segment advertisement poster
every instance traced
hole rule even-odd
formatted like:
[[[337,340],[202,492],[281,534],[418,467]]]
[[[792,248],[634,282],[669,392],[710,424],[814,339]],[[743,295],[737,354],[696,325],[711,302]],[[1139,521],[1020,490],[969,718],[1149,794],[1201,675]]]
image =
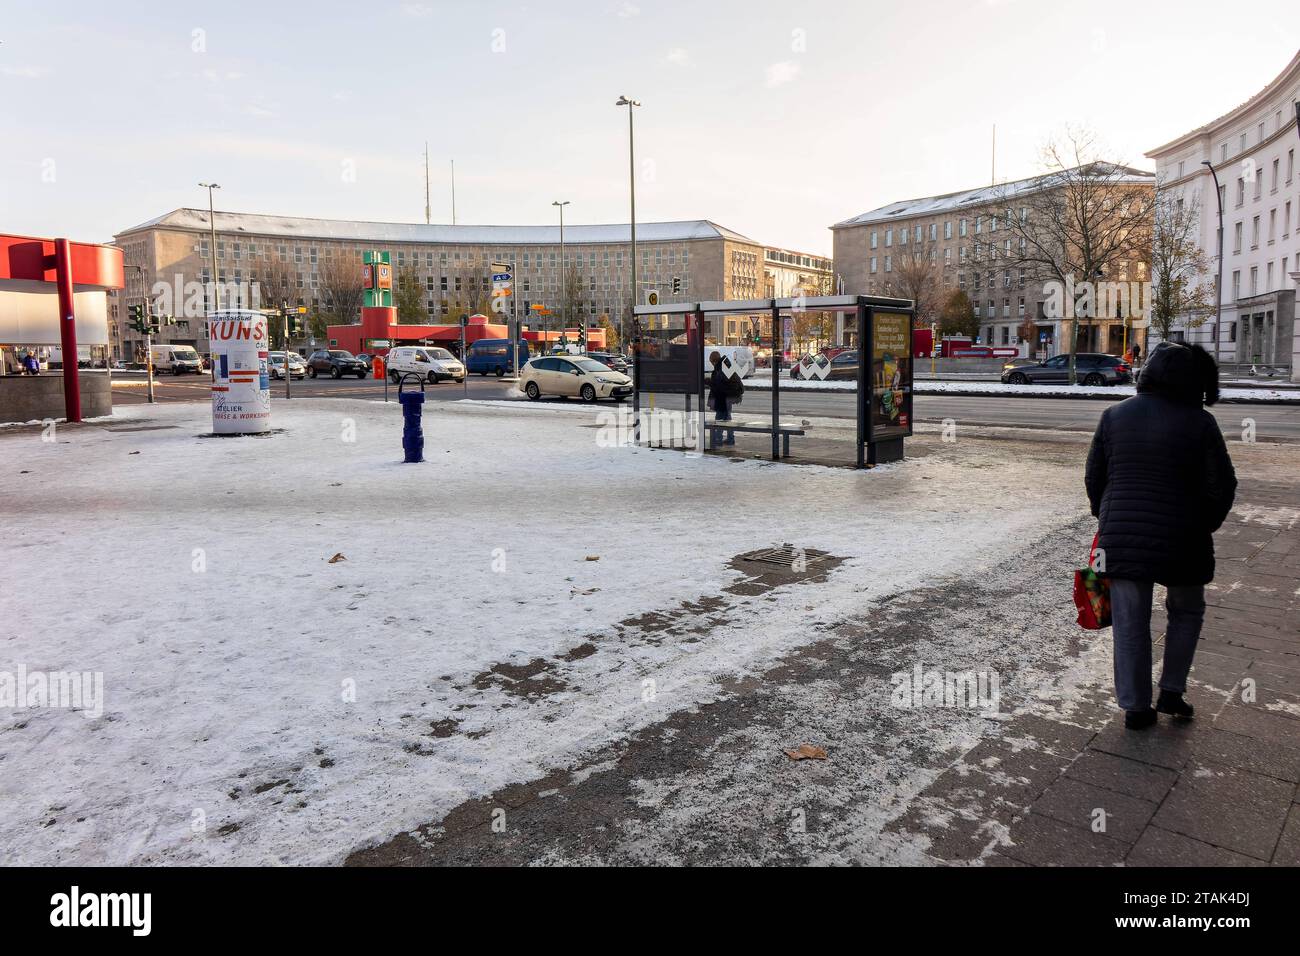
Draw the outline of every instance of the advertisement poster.
[[[911,435],[912,396],[911,315],[876,311],[874,315],[871,374],[873,387],[871,414],[872,437],[877,440]]]

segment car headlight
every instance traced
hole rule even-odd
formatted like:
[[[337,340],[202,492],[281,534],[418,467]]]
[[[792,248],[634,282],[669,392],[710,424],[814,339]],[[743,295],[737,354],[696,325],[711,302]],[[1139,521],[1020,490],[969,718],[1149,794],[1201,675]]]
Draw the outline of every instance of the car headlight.
[[[604,377],[598,376],[596,380],[598,383],[605,384],[616,385],[620,383],[615,380]]]

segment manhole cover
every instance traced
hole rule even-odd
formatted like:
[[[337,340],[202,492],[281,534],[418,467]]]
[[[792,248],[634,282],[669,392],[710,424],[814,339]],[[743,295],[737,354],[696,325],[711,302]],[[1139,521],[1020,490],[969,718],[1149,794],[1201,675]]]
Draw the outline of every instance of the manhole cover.
[[[825,561],[831,557],[829,553],[815,549],[803,549],[790,545],[784,545],[780,547],[760,550],[742,556],[741,560],[749,562],[768,564],[785,568],[791,568],[797,561],[801,561],[805,567]]]

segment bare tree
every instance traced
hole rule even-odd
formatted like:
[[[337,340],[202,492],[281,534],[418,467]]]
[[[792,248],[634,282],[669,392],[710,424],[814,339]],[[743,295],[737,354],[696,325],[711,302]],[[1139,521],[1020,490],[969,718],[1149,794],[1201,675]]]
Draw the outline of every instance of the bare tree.
[[[1049,142],[1043,149],[1044,174],[1026,189],[1024,183],[1006,185],[995,192],[992,228],[982,231],[975,244],[976,259],[1017,266],[1032,280],[1055,283],[1054,301],[1064,304],[1061,317],[1070,319],[1069,366],[1071,384],[1075,382],[1080,319],[1095,318],[1095,283],[1125,278],[1128,269],[1144,272],[1150,256],[1152,217],[1155,200],[1154,179],[1141,172],[1100,158],[1095,137],[1087,131],[1069,130],[1062,138]]]
[[[418,274],[413,266],[395,272],[393,303],[397,313],[399,324],[427,324],[430,317],[425,290],[420,283]]]
[[[258,296],[259,308],[266,310],[272,309],[278,310],[285,306],[297,307],[304,292],[299,286],[300,274],[293,264],[282,260],[272,252],[267,258],[259,281]],[[283,322],[271,321],[268,325],[270,336],[270,347],[277,350],[284,348]]]
[[[349,253],[341,253],[328,258],[321,263],[319,271],[321,286],[326,298],[327,311],[337,324],[351,324],[359,321],[364,295],[361,264]]]
[[[1151,321],[1162,340],[1169,340],[1173,324],[1181,318],[1185,327],[1192,328],[1202,325],[1215,308],[1213,283],[1205,281],[1210,271],[1209,260],[1199,244],[1200,206],[1198,196],[1188,199],[1172,191],[1159,191],[1155,202],[1151,255]]]
[[[913,240],[909,242],[892,257],[892,272],[883,284],[885,294],[911,300],[916,310],[915,323],[916,327],[928,327],[935,319],[943,303],[943,276],[941,267],[932,258],[931,253],[922,242]]]

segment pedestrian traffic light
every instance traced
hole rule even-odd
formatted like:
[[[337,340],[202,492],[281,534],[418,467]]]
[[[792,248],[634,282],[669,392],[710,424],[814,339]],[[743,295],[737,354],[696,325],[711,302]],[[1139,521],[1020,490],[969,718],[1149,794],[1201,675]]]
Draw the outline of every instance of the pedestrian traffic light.
[[[680,295],[682,290],[682,282],[681,278],[676,276],[672,278],[672,292],[674,296]]]

